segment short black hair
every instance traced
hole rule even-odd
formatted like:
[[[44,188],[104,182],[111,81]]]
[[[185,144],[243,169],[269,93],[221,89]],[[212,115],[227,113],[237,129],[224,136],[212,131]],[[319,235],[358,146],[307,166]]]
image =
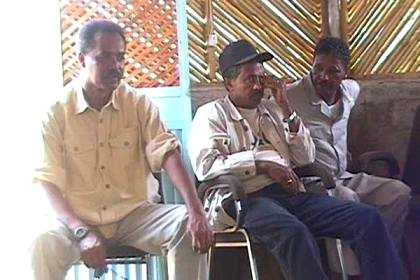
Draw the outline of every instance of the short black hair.
[[[107,20],[93,20],[85,24],[81,29],[79,35],[79,53],[86,54],[91,48],[96,34],[101,33],[107,33],[116,34],[120,35],[124,42],[126,43],[123,29],[117,24],[111,21]]]
[[[340,60],[343,62],[345,67],[347,67],[349,63],[350,57],[350,53],[348,44],[346,42],[339,38],[333,37],[325,37],[321,39],[320,39],[318,43],[316,45],[314,53],[314,56],[321,55],[331,55]]]
[[[237,78],[241,72],[242,68],[243,65],[235,65],[237,66],[232,66],[230,67],[222,73],[222,75],[225,86],[232,81],[232,80]]]

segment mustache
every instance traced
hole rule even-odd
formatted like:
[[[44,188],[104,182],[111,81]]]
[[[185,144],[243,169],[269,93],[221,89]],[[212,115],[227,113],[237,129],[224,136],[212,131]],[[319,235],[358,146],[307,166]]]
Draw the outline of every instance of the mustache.
[[[123,71],[111,71],[109,72],[103,77],[108,78],[116,78],[121,79],[123,76]]]

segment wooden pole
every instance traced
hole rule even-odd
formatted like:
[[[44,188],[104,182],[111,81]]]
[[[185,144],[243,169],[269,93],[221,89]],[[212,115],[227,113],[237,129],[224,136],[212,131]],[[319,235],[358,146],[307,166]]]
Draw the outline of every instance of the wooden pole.
[[[206,49],[208,69],[208,76],[210,80],[216,80],[216,74],[217,64],[215,52],[216,50],[217,38],[214,32],[213,13],[212,0],[205,0],[204,6],[205,12],[206,25],[205,32],[205,36],[207,49]]]

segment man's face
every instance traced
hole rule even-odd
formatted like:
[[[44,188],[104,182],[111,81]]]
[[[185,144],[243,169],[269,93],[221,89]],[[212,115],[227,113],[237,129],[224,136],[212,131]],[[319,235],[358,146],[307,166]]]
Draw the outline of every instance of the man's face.
[[[249,108],[247,109],[256,108],[259,104],[263,96],[263,85],[262,83],[264,75],[264,69],[261,63],[251,62],[243,65],[240,73],[237,78],[230,81],[226,86],[231,100],[235,105],[241,108]]]
[[[122,37],[118,34],[110,33],[96,33],[91,49],[85,54],[80,54],[79,59],[82,65],[87,72],[87,83],[95,89],[102,90],[112,91],[116,89],[123,75],[124,64],[125,44]]]
[[[339,88],[342,81],[346,76],[346,68],[343,62],[331,55],[317,55],[314,60],[314,62],[311,71],[311,75],[315,90],[318,95],[326,97],[327,96],[334,96]]]

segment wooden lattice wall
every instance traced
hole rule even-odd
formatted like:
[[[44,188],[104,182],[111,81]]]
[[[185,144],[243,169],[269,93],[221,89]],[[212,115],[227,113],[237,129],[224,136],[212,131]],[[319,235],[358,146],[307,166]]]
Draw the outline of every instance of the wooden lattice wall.
[[[125,79],[132,86],[141,88],[146,87],[175,86],[180,84],[177,36],[176,0],[135,0],[131,1],[127,0],[61,0],[62,51],[63,55],[64,83],[66,84],[74,78],[79,72],[80,66],[78,62],[76,46],[76,40],[79,29],[86,21],[99,18],[112,20],[125,29],[127,43],[127,51]]]
[[[347,35],[352,53],[351,67],[354,74],[359,75],[406,73],[420,72],[420,1],[418,0],[347,0],[347,18],[348,26]]]
[[[275,59],[266,64],[268,70],[277,76],[295,79],[307,73],[312,61],[311,53],[321,31],[321,1],[302,0],[294,1],[280,0],[276,1],[236,0],[213,0],[210,8],[208,0],[187,0],[190,61],[190,75],[193,81],[198,81],[210,82],[208,62],[216,59],[225,45],[232,41],[242,38],[248,39],[261,51],[269,51],[275,55]],[[210,34],[214,34],[217,38],[217,45],[207,48],[207,39]]]

